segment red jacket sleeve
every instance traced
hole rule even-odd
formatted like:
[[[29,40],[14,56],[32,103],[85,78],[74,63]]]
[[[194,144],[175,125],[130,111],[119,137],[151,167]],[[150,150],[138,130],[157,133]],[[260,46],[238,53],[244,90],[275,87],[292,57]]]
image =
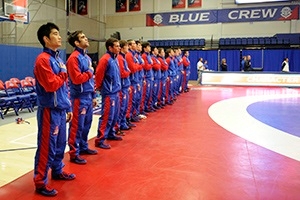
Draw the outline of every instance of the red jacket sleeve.
[[[125,55],[126,62],[127,60],[128,68],[130,69],[131,73],[134,73],[141,70],[138,68],[142,68],[138,65],[140,64],[135,63],[133,55],[129,52]]]
[[[144,54],[142,54],[142,58],[144,61],[144,65],[143,66],[144,70],[148,70],[147,71],[152,69],[152,64],[148,62],[147,56],[144,52]]]
[[[34,73],[38,81],[42,86],[45,90],[47,92],[54,92],[58,90],[64,83],[67,79],[68,76],[66,72],[60,72],[57,74],[54,73],[51,67],[49,62],[50,62],[48,58],[42,57],[41,57],[37,59],[36,64],[34,71]]]
[[[168,66],[164,61],[163,59],[159,57],[160,58],[158,58],[161,64],[161,70],[166,71],[168,70]]]
[[[130,75],[130,71],[127,71],[125,68],[124,63],[123,56],[119,54],[117,58],[118,60],[120,72],[121,78],[126,78]]]
[[[68,72],[68,74],[71,80],[74,84],[81,84],[89,80],[93,75],[90,71],[82,72],[81,71],[79,68],[78,62],[78,58],[76,56],[72,56],[71,54],[71,56],[68,60],[66,64]]]
[[[186,67],[190,65],[190,63],[188,62],[186,57],[185,56],[182,58],[184,67]]]
[[[107,67],[108,61],[105,57],[102,57],[100,60],[96,69],[95,77],[96,89],[100,89],[102,86],[104,78],[105,72]]]
[[[153,69],[157,71],[161,69],[161,63],[158,62],[156,58],[152,57],[151,60],[152,58],[153,65]]]

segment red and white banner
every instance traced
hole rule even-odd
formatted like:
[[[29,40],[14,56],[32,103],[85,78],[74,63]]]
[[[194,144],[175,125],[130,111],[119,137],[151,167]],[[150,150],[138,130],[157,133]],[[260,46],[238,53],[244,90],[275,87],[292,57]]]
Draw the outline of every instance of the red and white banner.
[[[186,7],[186,0],[172,0],[172,7],[173,9],[184,8]]]
[[[200,8],[202,5],[202,0],[188,0],[188,8]]]
[[[127,10],[127,0],[116,0],[116,7],[115,8],[116,12],[126,12]]]
[[[141,0],[129,0],[129,11],[140,11],[141,9]]]

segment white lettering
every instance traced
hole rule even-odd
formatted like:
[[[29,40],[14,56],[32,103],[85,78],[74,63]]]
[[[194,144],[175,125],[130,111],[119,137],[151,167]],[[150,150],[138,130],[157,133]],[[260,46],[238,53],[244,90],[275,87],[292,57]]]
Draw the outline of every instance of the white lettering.
[[[250,18],[249,17],[250,11],[248,10],[242,10],[241,12],[240,10],[239,19],[242,19],[244,17],[246,19]]]
[[[183,14],[171,14],[169,19],[169,23],[179,23],[177,22],[184,23],[190,22],[203,21],[209,21],[209,17],[210,13],[208,12],[205,12],[201,13],[194,13],[196,14],[191,13],[187,15]]]
[[[205,13],[201,13],[200,16],[199,21],[209,21],[209,17],[210,13],[208,12],[203,12]]]
[[[170,18],[169,23],[175,23],[179,21],[179,15],[175,14],[171,15],[170,14]]]
[[[255,9],[251,10],[245,10],[237,11],[239,10],[234,10],[230,12],[229,11],[228,18],[233,20],[242,19],[251,19],[268,18],[273,18],[275,15],[278,9]]]
[[[228,14],[228,17],[229,19],[233,19],[234,20],[234,19],[237,19],[237,14],[238,14],[238,11],[232,11]],[[234,14],[235,14],[235,15]],[[234,15],[234,16],[233,16]]]
[[[261,17],[260,14],[261,10],[255,9],[257,10],[251,10],[251,13],[250,18],[260,18]]]
[[[188,19],[184,19],[185,15],[183,14],[181,14],[180,18],[180,22],[188,22]]]
[[[272,17],[274,17],[277,11],[277,8],[273,10],[272,9],[267,9],[267,11],[264,9],[262,9],[262,14],[263,18]],[[272,12],[273,11],[273,14]]]

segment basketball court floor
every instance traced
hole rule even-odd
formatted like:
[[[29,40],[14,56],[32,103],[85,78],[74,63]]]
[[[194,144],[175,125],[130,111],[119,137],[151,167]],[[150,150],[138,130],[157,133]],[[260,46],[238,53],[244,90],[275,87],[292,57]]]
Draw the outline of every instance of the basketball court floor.
[[[254,200],[267,200],[300,199],[300,125],[300,88],[266,87],[192,86],[190,92],[181,94],[173,105],[149,114],[147,119],[136,123],[137,127],[127,132],[122,141],[109,141],[113,149],[105,150],[97,148],[99,154],[91,156],[83,156],[89,162],[85,165],[77,165],[69,162],[69,157],[67,153],[64,160],[65,164],[65,171],[76,173],[76,179],[70,182],[49,180],[49,185],[58,190],[58,195],[52,199],[71,199],[142,200],[198,200],[203,199]],[[14,120],[16,116],[9,116],[0,121],[0,199],[42,199],[46,198],[34,193],[33,174],[33,161],[36,148],[36,134],[37,130],[35,113],[30,114],[23,110],[21,117],[29,123],[16,124]],[[93,149],[99,115],[94,115],[94,119],[90,134],[89,146]]]

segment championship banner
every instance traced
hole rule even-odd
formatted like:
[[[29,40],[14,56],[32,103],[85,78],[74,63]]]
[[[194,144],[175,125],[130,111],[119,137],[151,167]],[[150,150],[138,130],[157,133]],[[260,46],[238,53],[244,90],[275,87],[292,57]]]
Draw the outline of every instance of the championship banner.
[[[271,74],[266,72],[262,73],[254,72],[255,73],[242,72],[238,73],[230,72],[209,72],[203,71],[202,74],[201,84],[204,85],[227,85],[250,86],[281,86],[300,87],[300,74],[292,73],[277,73]]]
[[[299,5],[291,5],[289,6],[274,6],[266,7],[244,8],[229,9],[211,10],[185,11],[181,12],[152,13],[146,15],[146,26],[160,26],[183,25],[199,24],[218,23],[231,23],[244,22],[267,21],[295,20],[299,19]]]
[[[141,0],[129,0],[129,11],[140,11],[141,9]]]
[[[116,12],[126,12],[127,10],[127,0],[116,0]]]
[[[184,8],[186,7],[186,0],[172,0],[172,7],[173,9]]]
[[[202,0],[188,0],[188,8],[197,8],[198,6],[198,8],[202,6]]]

